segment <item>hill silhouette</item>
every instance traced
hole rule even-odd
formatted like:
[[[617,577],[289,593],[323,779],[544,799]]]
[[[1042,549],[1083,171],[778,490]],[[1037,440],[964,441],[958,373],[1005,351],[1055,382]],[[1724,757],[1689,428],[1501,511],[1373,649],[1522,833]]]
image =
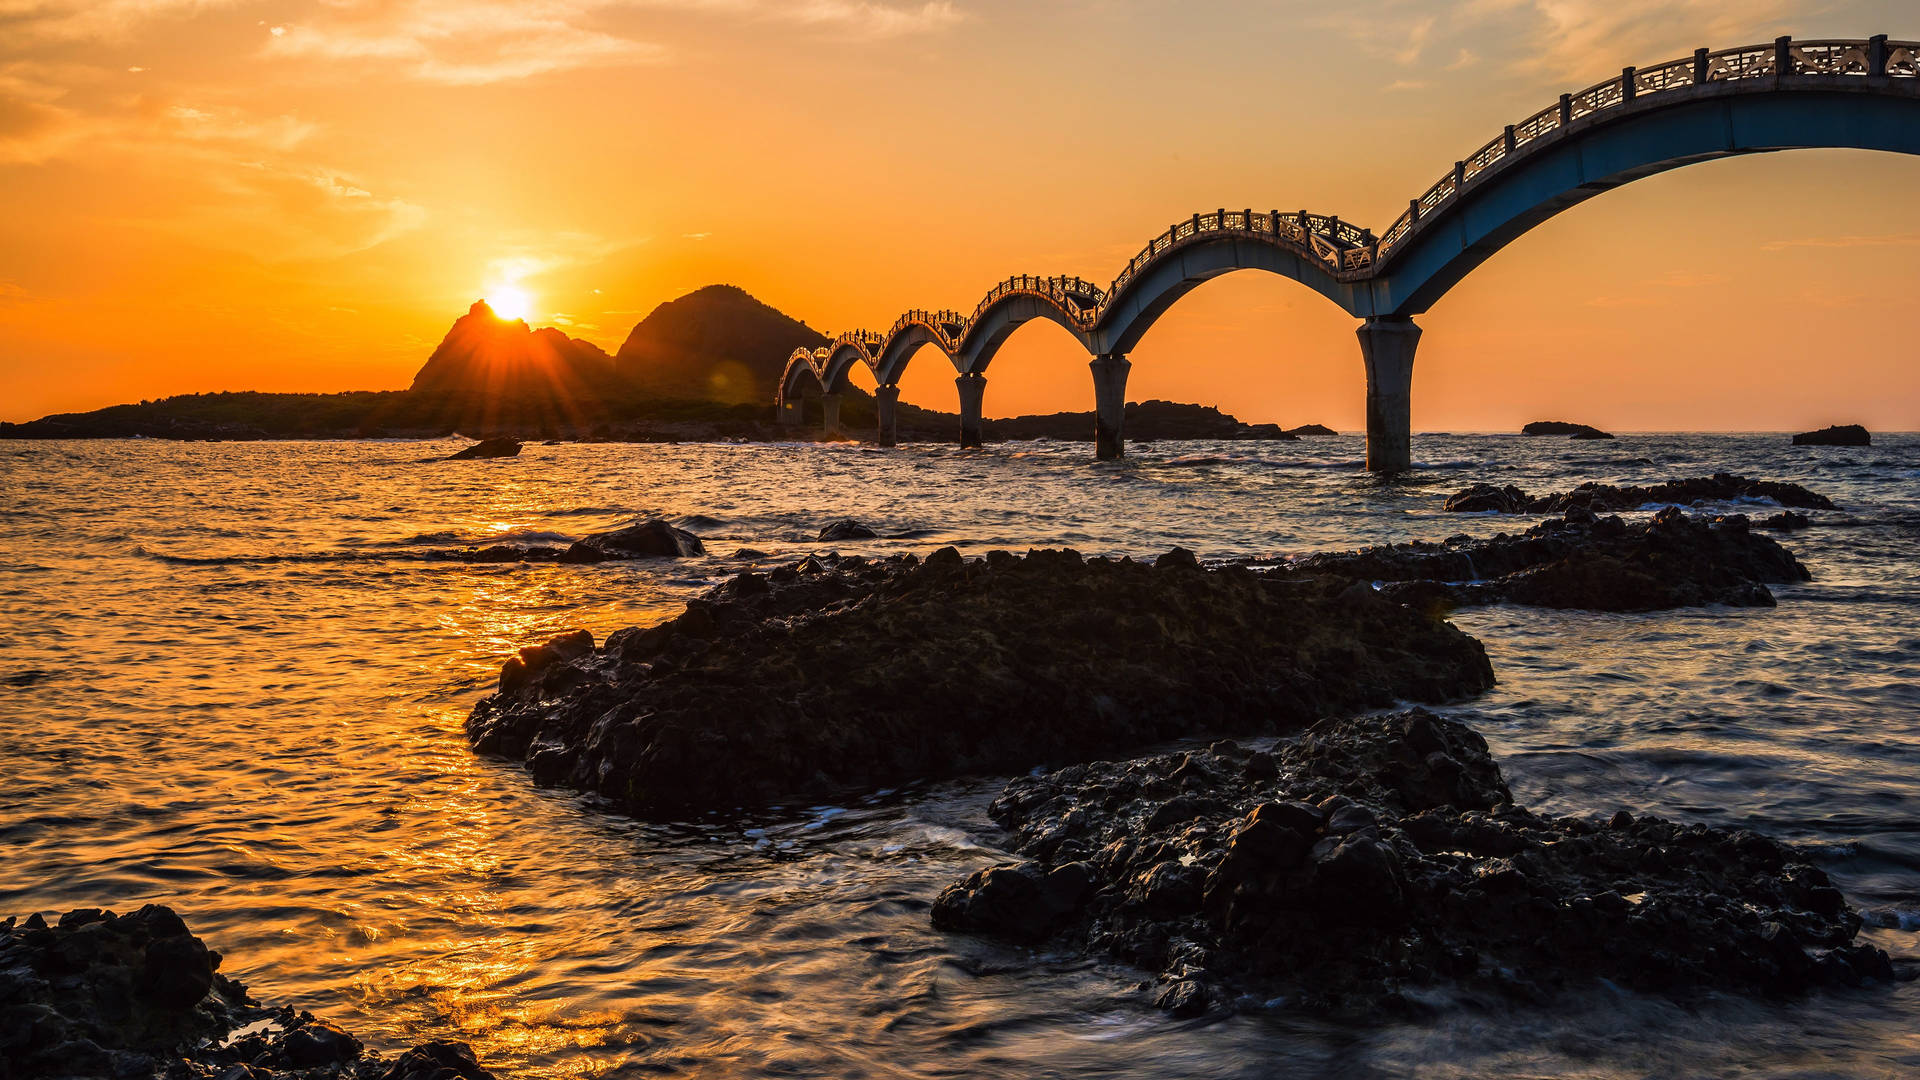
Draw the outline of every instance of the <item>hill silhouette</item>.
[[[731,285],[712,285],[660,305],[636,326],[614,356],[614,369],[631,388],[650,396],[697,399],[730,404],[772,403],[787,362],[795,349],[819,347],[828,337]]]

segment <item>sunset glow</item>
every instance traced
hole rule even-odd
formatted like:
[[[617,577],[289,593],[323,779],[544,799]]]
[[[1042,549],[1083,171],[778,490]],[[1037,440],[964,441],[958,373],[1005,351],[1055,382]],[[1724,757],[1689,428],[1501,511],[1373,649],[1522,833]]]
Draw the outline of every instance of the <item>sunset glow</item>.
[[[503,320],[511,321],[531,318],[532,310],[532,299],[526,290],[514,285],[496,285],[488,288],[485,299],[496,315]]]
[[[1726,6],[1709,0],[1419,5],[1373,0],[1338,7],[1229,2],[1197,15],[1162,3],[1028,5],[1007,0],[838,4],[582,3],[89,3],[49,0],[8,23],[0,49],[0,420],[208,389],[334,390],[400,388],[475,296],[612,351],[654,306],[709,283],[730,283],[826,332],[885,327],[909,307],[971,307],[1008,273],[1078,274],[1103,284],[1169,223],[1221,206],[1319,210],[1380,230],[1455,161],[1563,93],[1707,45],[1895,31],[1911,10],[1883,0]],[[1810,380],[1803,358],[1920,316],[1920,161],[1857,151],[1803,151],[1694,165],[1608,193],[1541,226],[1493,258],[1425,317],[1415,428],[1510,431],[1525,420],[1567,412],[1619,429],[1790,429],[1852,419],[1883,429],[1920,429],[1920,371],[1894,349],[1857,349]],[[1205,285],[1170,311],[1136,349],[1129,395],[1215,403],[1250,421],[1364,423],[1354,322],[1294,283],[1244,271]],[[1017,331],[994,366],[987,415],[1089,406],[1085,356],[1052,326]],[[903,376],[904,400],[952,410],[953,372],[922,355]]]

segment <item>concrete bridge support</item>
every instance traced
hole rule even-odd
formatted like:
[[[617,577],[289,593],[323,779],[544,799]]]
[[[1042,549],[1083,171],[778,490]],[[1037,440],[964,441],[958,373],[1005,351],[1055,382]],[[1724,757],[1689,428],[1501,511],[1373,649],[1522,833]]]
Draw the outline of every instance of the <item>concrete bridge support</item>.
[[[956,380],[958,391],[961,421],[960,444],[962,449],[983,447],[982,419],[985,377],[977,372],[960,375]]]
[[[803,398],[797,396],[783,397],[778,410],[778,419],[781,425],[789,427],[801,427],[804,422]]]
[[[827,393],[822,396],[821,401],[823,416],[823,430],[827,436],[834,437],[841,434],[840,421],[841,396],[837,393]]]
[[[1410,438],[1410,391],[1414,357],[1421,330],[1409,317],[1369,317],[1357,331],[1367,375],[1367,432],[1366,469],[1387,474],[1409,471],[1411,467]]]
[[[877,408],[878,420],[877,443],[883,447],[891,447],[897,445],[897,405],[901,389],[896,385],[877,386],[874,394]]]
[[[1096,404],[1096,460],[1117,460],[1124,455],[1123,426],[1127,379],[1131,364],[1125,355],[1113,354],[1098,357],[1090,363],[1094,383]]]

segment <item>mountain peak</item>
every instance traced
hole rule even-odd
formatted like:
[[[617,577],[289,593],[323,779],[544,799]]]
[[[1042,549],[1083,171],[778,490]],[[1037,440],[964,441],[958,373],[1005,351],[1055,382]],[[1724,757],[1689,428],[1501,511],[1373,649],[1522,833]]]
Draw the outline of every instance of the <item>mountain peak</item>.
[[[709,285],[659,305],[635,327],[615,356],[615,368],[622,377],[658,396],[706,399],[729,403],[770,403],[787,361],[795,349],[817,347],[827,340],[825,336],[731,284]]]

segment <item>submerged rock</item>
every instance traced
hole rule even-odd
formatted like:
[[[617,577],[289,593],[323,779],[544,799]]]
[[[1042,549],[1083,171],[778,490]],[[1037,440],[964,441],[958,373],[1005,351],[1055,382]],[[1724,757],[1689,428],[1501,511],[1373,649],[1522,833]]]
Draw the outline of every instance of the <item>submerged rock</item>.
[[[817,539],[821,541],[838,541],[875,538],[878,534],[874,530],[855,520],[849,518],[834,521],[820,530]]]
[[[1618,486],[1587,482],[1568,492],[1534,496],[1517,487],[1476,484],[1453,495],[1446,501],[1444,509],[1451,512],[1560,513],[1576,508],[1598,512],[1631,510],[1651,504],[1693,504],[1711,501],[1769,499],[1785,507],[1829,510],[1838,509],[1829,499],[1794,483],[1754,480],[1721,472],[1710,477],[1675,480],[1647,486]]]
[[[483,439],[449,456],[446,460],[467,460],[515,457],[520,453],[523,444],[517,439],[501,437]]]
[[[1531,999],[1602,978],[1657,993],[1707,988],[1791,995],[1822,985],[1892,980],[1887,954],[1853,940],[1861,922],[1828,878],[1789,849],[1752,832],[1614,815],[1608,822],[1542,817],[1516,805],[1484,741],[1462,722],[1417,710],[1322,723],[1268,753],[1230,743],[1143,759],[1078,765],[1010,782],[989,811],[1022,861],[979,871],[941,893],[931,911],[936,927],[1074,947],[1158,972],[1160,1006],[1186,1016],[1247,993],[1300,1008],[1372,1014],[1409,1003],[1408,992],[1447,983]]]
[[[705,554],[704,544],[696,535],[657,519],[652,519],[616,530],[591,534],[565,548],[543,545],[502,544],[430,553],[426,558],[475,563],[557,562],[577,564],[645,558],[674,558],[697,557]]]
[[[148,905],[126,915],[95,909],[71,910],[50,927],[40,915],[0,923],[0,1076],[12,1080],[46,1077],[120,1076],[348,1078],[356,1080],[444,1079],[448,1074],[402,1068],[424,1054],[448,1056],[462,1063],[464,1080],[492,1080],[463,1043],[434,1043],[416,1048],[392,1063],[364,1050],[361,1041],[334,1025],[288,1008],[265,1008],[250,997],[243,985],[219,973],[222,957],[205,946],[170,907]],[[260,1031],[226,1042],[235,1030],[257,1025]]]
[[[1870,434],[1862,425],[1853,425],[1835,425],[1816,431],[1797,433],[1792,438],[1792,445],[1835,446],[1871,446]]]
[[[1203,570],[1188,555],[1155,568],[1128,560],[1086,559],[1071,551],[995,552],[975,562],[946,547],[925,559],[812,558],[765,573],[742,573],[689,603],[683,614],[656,627],[618,630],[598,650],[575,656],[557,642],[536,666],[524,657],[507,662],[500,691],[477,704],[465,727],[476,750],[524,760],[539,778],[603,793],[631,811],[667,815],[810,798],[973,772],[1003,772],[1079,759],[1186,734],[1290,730],[1330,713],[1406,700],[1441,701],[1484,690],[1494,681],[1481,645],[1453,627],[1344,581],[1294,582],[1267,578],[1241,568]]]
[[[1558,421],[1534,421],[1523,426],[1522,434],[1529,436],[1563,435],[1576,439],[1614,439],[1612,434],[1586,424]]]
[[[1670,506],[1645,521],[1630,526],[1617,516],[1602,518],[1576,508],[1560,518],[1540,522],[1518,536],[1383,545],[1352,552],[1315,554],[1269,572],[1287,578],[1329,576],[1361,582],[1384,582],[1383,594],[1424,608],[1507,602],[1546,607],[1620,611],[1644,611],[1719,603],[1734,606],[1774,606],[1775,600],[1766,585],[1810,580],[1807,570],[1778,541],[1753,533],[1744,515],[1694,519]]]
[[[558,561],[573,563],[587,563],[624,559],[661,557],[668,558],[693,557],[704,555],[706,550],[697,536],[657,519],[653,519],[608,532],[591,534],[567,548]]]

